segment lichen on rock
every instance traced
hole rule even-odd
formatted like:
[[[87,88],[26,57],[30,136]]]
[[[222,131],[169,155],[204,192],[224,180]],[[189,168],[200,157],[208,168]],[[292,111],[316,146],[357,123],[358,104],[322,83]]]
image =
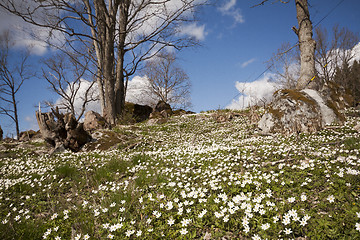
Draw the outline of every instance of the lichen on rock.
[[[324,126],[332,124],[334,122],[341,122],[341,117],[335,113],[334,109],[328,106],[318,91],[310,89],[298,90],[283,89],[285,90],[280,90],[274,93],[274,100],[268,107],[266,112],[259,121],[258,126],[264,134],[273,133],[282,133],[286,135],[297,133],[308,133],[315,132],[323,128]]]

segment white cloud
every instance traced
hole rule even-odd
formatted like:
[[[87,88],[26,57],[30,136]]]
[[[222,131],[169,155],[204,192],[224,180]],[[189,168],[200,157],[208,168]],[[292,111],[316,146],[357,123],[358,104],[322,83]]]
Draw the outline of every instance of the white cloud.
[[[225,108],[232,109],[241,109],[249,107],[249,106],[258,105],[262,103],[262,101],[266,101],[268,103],[272,98],[273,93],[279,88],[279,84],[275,82],[270,81],[273,74],[266,74],[262,79],[252,82],[236,82],[235,86],[241,94],[238,98],[233,100],[231,104]]]
[[[43,55],[48,49],[48,44],[44,42],[49,39],[51,43],[60,43],[64,42],[65,37],[62,33],[55,31],[52,32],[52,36],[49,38],[50,29],[33,25],[24,21],[21,17],[15,15],[8,12],[2,8],[0,8],[0,34],[6,31],[8,31],[12,40],[14,41],[14,47],[22,48],[23,47],[29,48],[32,54],[39,55]],[[29,4],[30,11],[34,8],[35,3],[28,1],[27,4]],[[22,1],[15,1],[15,5],[20,5],[23,7],[21,4],[25,3]]]
[[[145,75],[145,77],[135,76],[128,83],[128,87],[126,95],[126,101],[129,102],[142,105],[148,105],[152,107],[156,105],[158,101],[158,97],[150,91],[151,87],[149,80]]]
[[[79,89],[76,94],[74,100],[74,106],[76,114],[78,114],[81,112],[82,106],[84,102],[84,97],[87,90],[90,86],[91,82],[84,79],[82,79],[76,84],[74,84],[73,89],[77,89],[79,86]],[[100,102],[98,101],[90,101],[86,106],[86,112],[91,110],[96,112],[101,113],[101,109]],[[94,97],[98,95],[98,89],[96,84],[94,84],[91,91],[90,90],[90,95]],[[55,105],[62,105],[65,101],[64,99],[60,98],[55,102]],[[69,85],[66,89],[67,96],[71,94],[71,89]]]
[[[236,4],[237,0],[230,0],[226,2],[225,3],[225,4],[219,8],[219,11],[224,15],[232,17],[234,20],[235,24],[242,23],[246,22],[245,21],[245,20],[240,8],[236,8]]]
[[[194,37],[198,40],[203,40],[206,35],[204,30],[205,26],[198,26],[194,24],[185,25],[193,19],[195,12],[193,7],[199,5],[204,4],[207,0],[185,0],[175,0],[167,1],[159,0],[151,1],[154,3],[147,4],[145,8],[138,12],[139,5],[144,6],[143,0],[135,0],[130,10],[132,13],[136,12],[136,16],[133,21],[129,24],[132,28],[132,32],[128,35],[127,40],[128,43],[134,43],[140,40],[145,36],[150,35],[163,27],[169,19],[173,19],[176,15],[176,20],[172,21],[169,27],[170,28],[177,26],[175,30],[179,31],[180,35],[187,35]],[[142,21],[138,21],[138,19],[142,19]],[[181,21],[177,20],[181,19]]]
[[[221,9],[219,10],[224,12],[228,11],[234,7],[235,7],[236,3],[237,0],[229,0],[229,1],[225,3],[222,7],[218,8]]]
[[[25,129],[31,129],[37,131],[39,129],[37,121],[35,116],[26,116],[25,119],[26,124],[27,122],[27,128]]]
[[[252,63],[257,59],[253,58],[249,60],[242,63],[241,66],[243,68],[247,67],[247,66]]]
[[[205,38],[207,34],[207,32],[205,32],[205,25],[201,25],[199,26],[195,23],[190,23],[192,24],[185,25],[181,27],[180,32],[183,35],[188,35],[195,38],[195,39],[199,41],[203,41]]]

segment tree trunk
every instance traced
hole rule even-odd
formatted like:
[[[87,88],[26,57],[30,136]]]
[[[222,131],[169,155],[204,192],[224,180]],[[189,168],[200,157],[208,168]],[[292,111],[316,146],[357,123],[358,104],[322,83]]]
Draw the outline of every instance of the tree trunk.
[[[99,91],[101,108],[101,112],[102,116],[105,116],[105,108],[106,104],[105,103],[104,84],[102,78],[102,73],[101,68],[103,60],[102,53],[100,49],[101,41],[104,39],[100,37],[98,38],[100,39],[94,40],[98,37],[94,22],[93,16],[91,13],[91,6],[88,0],[84,0],[84,2],[88,15],[88,20],[90,24],[91,34],[94,39],[93,44],[95,51],[97,66],[97,68],[96,79]],[[97,5],[96,4],[96,9],[100,8]],[[99,40],[100,44],[97,44]],[[100,12],[97,10],[96,13]]]
[[[315,67],[315,51],[316,43],[312,36],[313,35],[312,30],[312,25],[308,8],[307,0],[295,0],[296,7],[297,13],[297,19],[299,27],[298,29],[294,29],[295,33],[298,35],[300,50],[301,65],[300,72],[300,77],[297,83],[297,89],[311,88],[312,89],[316,88]]]
[[[98,42],[100,46],[99,48],[101,60],[101,68],[104,86],[105,103],[104,116],[107,122],[111,125],[115,125],[117,115],[115,106],[116,102],[115,95],[115,83],[114,68],[115,64],[114,47],[115,35],[116,19],[116,15],[119,2],[113,5],[111,4],[107,6],[103,0],[98,0],[94,2],[97,19],[97,25],[98,30],[97,34]]]
[[[114,45],[113,41],[107,41],[105,44],[104,65],[103,72],[105,91],[105,115],[104,117],[109,124],[113,126],[114,125],[115,125],[116,120],[115,97],[115,93],[114,88],[115,84],[115,80],[113,72],[114,68]],[[108,32],[107,37],[108,38],[112,36],[109,36],[114,34],[109,33]]]
[[[116,66],[115,94],[115,104],[116,112],[117,116],[121,116],[125,105],[125,97],[126,93],[124,77],[124,68],[125,44],[127,29],[128,18],[130,2],[129,0],[126,0],[120,3],[119,10],[119,18],[118,22],[119,26],[119,30],[118,53],[118,57]]]
[[[14,119],[16,130],[17,141],[18,139],[19,141],[20,135],[19,124],[18,115],[17,106],[17,102],[15,97],[15,93],[13,91],[12,96],[12,100],[14,101],[12,101],[14,112]]]
[[[105,114],[105,101],[104,88],[103,83],[101,78],[100,71],[98,71],[97,74],[96,79],[99,91],[100,102],[101,108],[101,115],[104,116]]]

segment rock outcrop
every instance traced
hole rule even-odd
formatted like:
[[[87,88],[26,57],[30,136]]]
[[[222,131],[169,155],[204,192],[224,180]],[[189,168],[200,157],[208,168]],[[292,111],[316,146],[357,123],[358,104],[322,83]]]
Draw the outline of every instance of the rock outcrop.
[[[89,111],[85,113],[84,122],[84,130],[89,131],[90,131],[107,128],[108,124],[107,126],[106,120],[98,113],[93,111]]]
[[[160,112],[164,111],[169,115],[167,116],[171,116],[173,113],[171,106],[167,103],[163,101],[159,101],[155,107],[153,112]]]
[[[125,103],[125,108],[122,120],[125,124],[142,122],[148,119],[150,115],[153,110],[150,106],[145,105],[141,105],[128,102]]]
[[[26,131],[20,133],[19,141],[31,141],[33,140],[42,138],[40,131],[39,131],[30,130]]]
[[[266,112],[259,121],[258,126],[264,134],[273,133],[282,133],[286,135],[297,133],[308,133],[315,132],[334,122],[341,122],[343,118],[336,107],[328,105],[318,91],[310,89],[305,89],[300,91],[296,90],[288,90],[286,89],[275,92],[273,101],[269,106]]]
[[[162,124],[167,122],[169,117],[174,114],[170,105],[163,101],[159,101],[158,103],[150,115],[149,120],[147,123],[149,125]]]
[[[133,115],[136,121],[139,122],[145,121],[145,120],[149,119],[149,117],[151,113],[153,110],[150,106],[144,105],[134,104]]]

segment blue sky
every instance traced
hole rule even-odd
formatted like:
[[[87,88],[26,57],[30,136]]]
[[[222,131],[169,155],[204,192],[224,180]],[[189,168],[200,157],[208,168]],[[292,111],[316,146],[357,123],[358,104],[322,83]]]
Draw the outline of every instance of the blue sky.
[[[273,0],[266,4],[255,8],[249,8],[261,0],[220,0],[216,6],[209,6],[200,10],[198,14],[198,25],[204,25],[204,35],[200,47],[186,49],[177,54],[181,65],[188,74],[192,83],[192,98],[193,110],[197,112],[214,109],[225,108],[239,92],[235,86],[236,82],[251,82],[266,69],[266,62],[277,49],[285,42],[296,43],[297,37],[290,28],[297,25],[295,5],[293,0],[286,4],[279,3],[272,4]],[[39,102],[50,99],[54,100],[58,99],[48,89],[44,79],[33,79],[24,84],[19,95],[20,130],[36,129],[35,109]],[[346,27],[356,33],[360,33],[360,0],[344,0],[320,25],[330,30],[336,23],[341,27]],[[314,24],[318,23],[341,0],[309,0],[311,18]],[[0,124],[7,134],[14,133],[14,125],[10,125],[7,118],[0,116]],[[0,30],[6,29],[6,22],[0,20]],[[33,56],[32,61],[36,62],[41,56]],[[225,10],[225,6],[231,7]]]
[[[183,60],[182,64],[189,74],[193,84],[192,94],[192,101],[196,112],[212,109],[227,107],[234,96],[239,93],[235,86],[235,82],[252,81],[266,69],[266,63],[274,52],[285,42],[296,43],[297,37],[290,27],[297,26],[296,12],[294,0],[287,4],[278,3],[274,4],[269,3],[255,8],[250,8],[257,1],[251,0],[238,0],[235,7],[239,9],[245,22],[236,24],[231,16],[221,14],[215,7],[207,9],[201,16],[201,20],[206,24],[207,34],[202,48],[184,50],[180,55]],[[325,27],[330,31],[335,24],[349,29],[354,32],[360,33],[360,1],[354,0],[346,0],[325,19],[321,22],[321,26]],[[314,24],[318,22],[334,7],[341,1],[335,0],[318,0],[309,1],[311,5],[310,10],[311,18]],[[254,61],[243,68],[242,64],[250,60]]]

